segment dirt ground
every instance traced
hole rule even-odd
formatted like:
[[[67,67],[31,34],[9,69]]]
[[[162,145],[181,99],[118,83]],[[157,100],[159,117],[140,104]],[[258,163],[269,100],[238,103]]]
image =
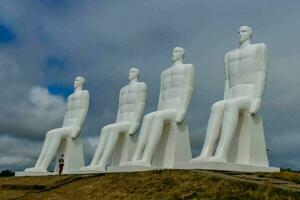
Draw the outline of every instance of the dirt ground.
[[[287,199],[291,200],[296,199],[300,199],[300,173],[287,172],[275,173],[244,173],[222,172],[195,170],[161,170],[156,171],[129,173],[112,173],[92,175],[73,175],[38,177],[5,177],[0,178],[0,199],[3,200],[62,200],[70,199],[74,200],[101,199],[101,200],[112,199],[160,199],[172,200],[181,199],[214,199],[218,200],[233,199],[257,199],[261,200],[266,199],[278,200]]]

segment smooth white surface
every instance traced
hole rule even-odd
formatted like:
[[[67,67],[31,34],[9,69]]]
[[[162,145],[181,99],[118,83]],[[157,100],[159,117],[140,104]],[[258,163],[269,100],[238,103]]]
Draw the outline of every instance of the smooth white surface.
[[[173,169],[176,163],[187,162],[192,158],[191,151],[189,134],[189,130],[187,125],[183,122],[179,124],[173,121],[169,123],[164,126],[163,133],[160,141],[153,156],[152,163],[152,167],[164,168],[168,168]]]
[[[47,176],[58,175],[58,173],[50,172],[41,172],[27,171],[28,172],[24,171],[18,171],[20,172],[15,172],[15,176]]]
[[[247,165],[232,163],[228,163],[211,161],[208,161],[204,162],[184,163],[176,164],[175,168],[178,169],[201,169],[212,170],[229,171],[248,172],[280,172],[280,168],[264,166],[256,165]]]
[[[172,66],[162,72],[161,77],[160,93],[159,97],[158,110],[149,114],[144,117],[137,145],[131,162],[121,163],[125,166],[131,166],[152,167],[152,160],[157,160],[152,157],[169,157],[171,163],[175,163],[174,157],[180,160],[190,160],[190,155],[182,154],[182,156],[187,156],[185,157],[179,158],[180,152],[179,154],[175,148],[182,149],[184,152],[189,151],[190,154],[190,149],[189,142],[177,144],[176,139],[182,133],[170,133],[171,137],[169,137],[170,141],[165,141],[166,145],[166,150],[162,149],[158,150],[159,146],[166,134],[164,130],[164,126],[171,123],[173,127],[181,124],[184,120],[192,94],[194,85],[194,78],[195,70],[193,64],[183,64],[184,54],[185,53],[184,49],[180,47],[175,47],[172,53]],[[160,161],[159,165],[164,165],[165,162],[168,167],[172,167],[173,164],[167,163],[169,161]],[[183,133],[188,136],[188,131]],[[181,130],[178,126],[176,129],[177,130]],[[176,130],[173,128],[172,127],[171,131]],[[177,146],[173,147],[176,142]],[[186,148],[184,151],[182,147]],[[171,150],[168,148],[174,148]]]
[[[239,48],[229,52],[225,56],[225,82],[224,99],[213,104],[209,120],[204,144],[200,156],[192,160],[191,162],[211,161],[243,163],[255,166],[258,162],[265,166],[268,166],[262,123],[256,125],[250,121],[255,121],[254,114],[258,112],[261,106],[261,100],[265,88],[267,69],[267,49],[266,45],[262,43],[256,44],[251,44],[251,39],[252,31],[250,27],[243,26],[238,30],[239,42]],[[245,150],[240,146],[236,152],[230,151],[231,146],[235,147],[240,145],[245,145]],[[254,137],[250,135],[255,134],[259,137]],[[243,127],[239,131],[238,127]],[[259,155],[253,155],[254,152]],[[235,137],[239,137],[240,134],[240,139]],[[234,153],[239,155],[234,155]]]
[[[142,166],[111,166],[113,167],[108,167],[107,172],[111,173],[118,172],[134,172],[147,171],[151,171],[156,169],[152,167]]]
[[[67,138],[61,142],[61,144],[57,154],[57,161],[62,153],[64,156],[64,163],[63,174],[72,174],[74,170],[77,170],[84,166],[84,159],[83,146],[79,137],[78,137],[74,139],[72,138]],[[59,163],[60,162],[56,162],[54,172],[58,172],[59,170]]]
[[[143,114],[146,101],[147,92],[147,88],[146,84],[142,82],[138,82],[139,72],[138,68],[131,68],[129,71],[129,84],[124,87],[120,90],[119,101],[119,107],[116,122],[113,124],[108,125],[102,128],[98,146],[92,160],[90,165],[85,167],[81,168],[81,170],[88,170],[105,171],[108,163],[112,158],[112,165],[117,166],[121,164],[119,163],[127,161],[132,154],[134,147],[133,135],[136,131],[139,125],[142,114]]]
[[[269,166],[268,161],[264,135],[262,118],[256,114],[252,115],[248,113],[244,113],[239,116],[240,117],[238,126],[235,132],[231,147],[230,147],[228,155],[228,162],[243,164],[248,165],[252,165]]]
[[[76,77],[74,84],[74,93],[68,97],[67,106],[67,110],[64,119],[63,126],[62,128],[54,129],[48,132],[47,132],[45,141],[42,149],[38,159],[34,167],[25,169],[29,174],[36,173],[46,173],[49,165],[56,155],[59,157],[61,153],[64,153],[65,158],[66,174],[70,170],[78,169],[84,165],[83,153],[80,141],[79,140],[79,136],[81,129],[86,117],[89,105],[89,92],[86,90],[82,90],[85,79],[81,77]],[[57,166],[55,170],[58,170]],[[60,154],[57,155],[58,151]]]

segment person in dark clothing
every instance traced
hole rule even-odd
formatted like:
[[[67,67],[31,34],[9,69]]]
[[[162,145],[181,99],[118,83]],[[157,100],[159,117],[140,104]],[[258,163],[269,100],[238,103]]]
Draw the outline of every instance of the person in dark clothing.
[[[63,153],[59,159],[59,174],[60,176],[63,170],[64,164],[64,155]]]

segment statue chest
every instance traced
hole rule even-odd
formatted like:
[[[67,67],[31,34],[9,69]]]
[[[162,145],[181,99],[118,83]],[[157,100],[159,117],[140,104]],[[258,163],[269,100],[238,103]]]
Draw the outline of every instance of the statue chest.
[[[228,57],[228,69],[229,79],[230,81],[233,85],[238,84],[249,83],[253,83],[254,79],[255,73],[259,71],[258,57],[254,48],[248,48],[246,49],[240,50],[236,50],[229,54]]]

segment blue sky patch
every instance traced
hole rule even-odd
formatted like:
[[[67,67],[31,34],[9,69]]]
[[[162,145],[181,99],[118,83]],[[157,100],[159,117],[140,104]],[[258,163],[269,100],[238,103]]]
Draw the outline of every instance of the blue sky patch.
[[[0,24],[0,45],[6,44],[12,42],[16,40],[16,36],[10,28],[2,24]]]
[[[69,86],[71,87],[64,87],[56,85],[49,85],[48,87],[47,85],[49,93],[55,95],[62,95],[66,100],[67,98],[73,91],[73,87]]]

